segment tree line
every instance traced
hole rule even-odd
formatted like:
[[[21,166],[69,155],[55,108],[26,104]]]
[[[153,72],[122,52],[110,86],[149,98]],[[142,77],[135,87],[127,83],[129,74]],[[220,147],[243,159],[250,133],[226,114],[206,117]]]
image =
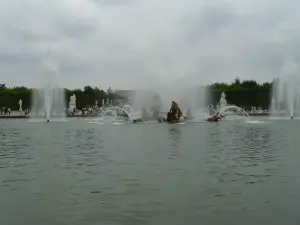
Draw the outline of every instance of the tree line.
[[[269,108],[271,102],[272,96],[273,84],[278,82],[276,79],[271,82],[258,83],[254,80],[245,80],[241,81],[240,79],[236,78],[233,82],[229,83],[215,83],[208,86],[208,92],[211,97],[208,101],[212,104],[216,104],[220,99],[221,93],[224,92],[226,93],[226,99],[229,104],[233,104],[242,107],[246,109],[251,109],[252,106],[256,107],[260,107],[264,109]]]
[[[214,83],[206,87],[211,97],[206,104],[216,104],[219,100],[222,92],[226,92],[226,99],[228,103],[249,109],[253,106],[264,108],[268,108],[270,104],[273,82],[265,82],[260,84],[254,80],[241,80],[237,78],[232,83]],[[77,89],[73,90],[65,89],[66,104],[68,104],[71,95],[75,94],[76,98],[77,108],[82,108],[88,105],[95,105],[95,100],[98,100],[98,105],[101,106],[103,98],[111,100],[123,98],[124,100],[124,96],[121,96],[115,93],[106,92],[96,87],[85,86],[83,89]],[[22,107],[23,109],[30,108],[32,99],[31,96],[34,90],[23,86],[10,88],[6,87],[5,84],[0,84],[0,106],[5,106],[10,108],[13,110],[18,110],[19,106],[18,102],[21,98],[23,102]]]
[[[122,98],[121,96],[117,96],[113,94],[106,93],[105,91],[98,88],[97,87],[93,88],[89,86],[84,86],[83,90],[79,89],[70,90],[65,88],[65,96],[66,108],[70,100],[71,95],[76,94],[76,102],[77,108],[81,109],[82,108],[91,105],[95,105],[95,100],[97,100],[100,107],[103,99],[113,100],[117,98]],[[3,83],[0,87],[0,106],[4,106],[12,109],[13,110],[19,110],[19,100],[22,99],[22,108],[25,109],[31,108],[32,102],[32,94],[34,90],[23,86],[19,87],[7,88]]]

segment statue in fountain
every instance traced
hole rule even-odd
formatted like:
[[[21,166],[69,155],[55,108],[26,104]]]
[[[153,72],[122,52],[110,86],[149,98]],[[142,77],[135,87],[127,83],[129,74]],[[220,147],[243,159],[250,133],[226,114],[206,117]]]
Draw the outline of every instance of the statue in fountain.
[[[180,121],[180,117],[182,116],[182,112],[179,107],[177,103],[173,101],[172,102],[171,108],[167,115],[167,122],[174,123],[175,121],[175,123]]]
[[[22,102],[23,104],[22,99],[20,99],[18,103],[19,103],[19,111],[22,112]]]
[[[107,91],[107,94],[113,94],[113,91],[111,87],[109,87]]]
[[[76,108],[76,96],[74,93],[71,97],[70,95],[69,107],[69,111],[70,113],[74,113],[74,112]]]
[[[211,122],[216,122],[220,121],[223,117],[226,117],[219,112],[222,112],[225,107],[227,106],[226,95],[223,91],[221,94],[221,97],[219,103],[219,111],[215,114],[214,115],[207,118],[206,121]]]
[[[226,98],[226,94],[223,92],[222,91],[221,96],[219,104],[219,108],[220,107],[219,111],[225,107],[227,106],[227,100],[224,98]]]
[[[130,119],[129,118],[129,116],[127,112],[123,109],[119,110],[117,113],[117,117],[122,118],[126,120]]]
[[[222,117],[218,111],[216,114],[206,119],[206,121],[211,122],[219,122],[217,121],[221,120]]]
[[[216,111],[214,115],[207,118],[206,121],[213,122],[217,122],[222,119],[226,117],[228,115],[234,115],[232,114],[243,116],[249,116],[247,112],[243,109],[237,106],[233,105],[227,105],[227,102],[225,98],[226,96],[224,92],[221,95],[220,101],[219,104],[219,109],[217,113]]]

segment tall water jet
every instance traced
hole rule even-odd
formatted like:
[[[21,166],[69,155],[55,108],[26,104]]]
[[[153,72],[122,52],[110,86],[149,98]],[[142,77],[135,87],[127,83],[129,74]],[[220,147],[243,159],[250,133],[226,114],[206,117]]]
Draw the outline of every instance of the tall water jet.
[[[280,77],[278,78],[277,82],[274,82],[273,94],[272,99],[272,104],[276,104],[274,102],[278,102],[277,103],[280,107],[280,109],[284,110],[284,114],[289,116],[290,119],[294,118],[298,113],[299,115],[300,97],[300,83],[299,68],[297,64],[293,61],[288,61],[290,62],[285,62],[285,63],[282,69],[282,73]]]
[[[35,118],[36,117],[45,117],[48,123],[51,117],[60,118],[65,118],[65,93],[62,87],[59,86],[59,69],[57,65],[51,57],[51,53],[49,49],[48,54],[42,66],[42,74],[37,81],[38,81],[37,86],[33,91],[32,98],[32,112],[31,117]]]
[[[274,95],[271,101],[271,103],[270,112],[272,113],[276,112],[275,100]]]
[[[154,102],[154,98],[158,94],[151,90],[136,90],[134,93],[133,97],[132,101],[133,99],[132,107],[137,111],[141,112],[142,108],[146,107],[148,109],[146,110],[151,110],[151,107],[152,109]]]

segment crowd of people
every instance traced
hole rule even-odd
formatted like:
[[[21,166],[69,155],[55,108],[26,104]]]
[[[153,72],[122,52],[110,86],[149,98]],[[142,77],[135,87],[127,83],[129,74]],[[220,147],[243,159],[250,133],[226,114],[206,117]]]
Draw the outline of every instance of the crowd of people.
[[[4,107],[0,107],[0,115],[10,116],[11,114],[11,109],[7,107],[3,106]]]

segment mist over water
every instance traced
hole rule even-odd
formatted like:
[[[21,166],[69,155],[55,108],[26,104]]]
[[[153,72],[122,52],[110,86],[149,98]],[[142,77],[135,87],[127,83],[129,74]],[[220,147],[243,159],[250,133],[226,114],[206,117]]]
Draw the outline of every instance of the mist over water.
[[[46,117],[44,118],[49,119],[53,116],[61,118],[65,118],[65,95],[64,88],[60,87],[59,76],[59,68],[49,53],[46,58],[44,62],[43,62],[41,75],[37,79],[37,87],[34,89],[32,97],[32,117]]]
[[[156,85],[154,85],[147,90],[141,91],[137,91],[134,96],[133,103],[133,107],[136,109],[143,107],[151,106],[150,108],[154,105],[159,107],[162,111],[167,112],[170,108],[172,101],[178,102],[182,110],[186,110],[189,109],[193,111],[205,107],[207,98],[208,96],[205,87],[200,85],[202,83],[198,81],[188,83],[186,80],[177,79],[173,81],[171,80],[169,83],[157,81]]]

